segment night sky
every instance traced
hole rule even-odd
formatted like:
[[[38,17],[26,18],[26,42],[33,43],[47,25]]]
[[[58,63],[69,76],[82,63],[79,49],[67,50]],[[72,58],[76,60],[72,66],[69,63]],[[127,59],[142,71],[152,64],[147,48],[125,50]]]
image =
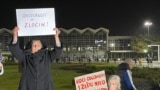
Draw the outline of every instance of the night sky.
[[[48,8],[53,7],[55,8],[56,20],[56,25],[57,27],[69,29],[74,27],[78,28],[83,29],[88,27],[96,29],[100,27],[102,27],[106,28],[110,30],[110,35],[133,35],[137,33],[147,33],[147,27],[144,26],[144,22],[149,19],[153,24],[150,28],[150,33],[156,34],[160,34],[160,1],[156,0],[102,0],[51,0],[29,0],[13,1],[9,1],[5,0],[4,2],[1,2],[0,9],[0,28],[5,28],[12,29],[15,25],[16,27],[16,16],[15,9],[18,8]]]

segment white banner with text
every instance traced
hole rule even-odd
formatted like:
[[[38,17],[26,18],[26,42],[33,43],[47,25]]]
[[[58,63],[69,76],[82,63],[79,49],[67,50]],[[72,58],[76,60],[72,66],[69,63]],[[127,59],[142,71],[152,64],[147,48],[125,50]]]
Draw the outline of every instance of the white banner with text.
[[[54,8],[32,8],[30,9],[16,9],[17,25],[19,27],[18,36],[34,36],[49,35],[54,35],[55,33],[55,31],[53,30],[56,26],[55,21],[55,12]]]

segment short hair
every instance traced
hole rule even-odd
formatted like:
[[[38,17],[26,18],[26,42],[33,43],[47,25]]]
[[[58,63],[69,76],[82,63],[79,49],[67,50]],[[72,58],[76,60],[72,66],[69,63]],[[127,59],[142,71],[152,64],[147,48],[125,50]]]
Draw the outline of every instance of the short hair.
[[[133,62],[134,61],[130,58],[126,58],[125,60],[126,64],[127,62],[128,64]]]
[[[32,39],[34,40],[30,40],[26,45],[24,50],[31,49],[32,47],[33,42],[39,40],[40,41],[42,45],[42,49],[43,49],[47,48],[46,43],[42,40],[36,39]]]
[[[131,69],[134,65],[134,63],[133,59],[129,58],[126,58],[125,62],[130,66]]]
[[[121,90],[121,85],[120,80],[121,80],[119,76],[117,75],[110,75],[108,80],[108,84],[109,84],[111,80],[116,80],[117,84],[118,90]]]

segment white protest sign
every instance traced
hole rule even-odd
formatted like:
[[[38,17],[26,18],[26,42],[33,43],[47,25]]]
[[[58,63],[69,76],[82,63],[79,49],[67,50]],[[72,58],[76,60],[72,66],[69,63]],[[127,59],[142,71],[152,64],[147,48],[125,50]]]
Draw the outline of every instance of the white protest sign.
[[[53,30],[56,26],[55,21],[55,12],[54,8],[32,8],[30,9],[16,9],[17,25],[19,27],[18,36],[34,36],[49,35],[54,35],[55,33],[55,31]]]
[[[75,82],[76,90],[108,90],[106,79],[105,71],[103,71],[105,70],[93,73],[80,76],[74,78]]]

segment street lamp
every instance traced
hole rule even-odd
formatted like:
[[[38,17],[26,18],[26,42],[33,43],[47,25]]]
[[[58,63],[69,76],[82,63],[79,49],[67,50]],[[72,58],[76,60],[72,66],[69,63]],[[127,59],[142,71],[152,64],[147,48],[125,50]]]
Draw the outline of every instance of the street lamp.
[[[149,28],[152,24],[153,23],[148,21],[143,24],[148,27],[148,37],[149,35]]]

